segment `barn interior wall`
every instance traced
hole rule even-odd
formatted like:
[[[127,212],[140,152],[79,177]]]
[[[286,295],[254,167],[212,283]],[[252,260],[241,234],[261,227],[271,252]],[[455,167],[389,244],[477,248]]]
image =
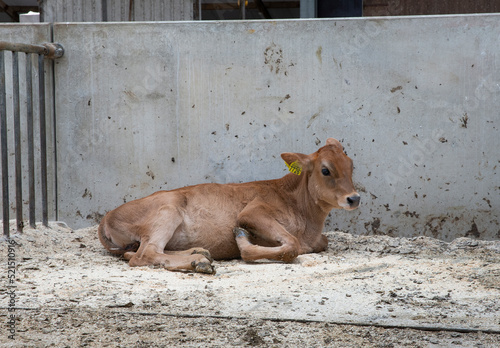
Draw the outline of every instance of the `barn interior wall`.
[[[118,23],[57,23],[53,25],[54,41],[64,45],[65,54],[55,65],[58,195],[58,217],[75,228],[96,224],[105,213],[122,203],[157,191],[206,182],[235,182],[276,178],[286,174],[286,167],[279,155],[283,152],[313,153],[330,136],[340,139],[355,164],[354,180],[362,197],[362,204],[357,211],[332,211],[324,229],[338,229],[357,234],[385,234],[408,237],[424,235],[449,240],[464,236],[486,239],[500,239],[500,201],[498,171],[500,160],[500,68],[500,15],[447,16],[265,21]]]

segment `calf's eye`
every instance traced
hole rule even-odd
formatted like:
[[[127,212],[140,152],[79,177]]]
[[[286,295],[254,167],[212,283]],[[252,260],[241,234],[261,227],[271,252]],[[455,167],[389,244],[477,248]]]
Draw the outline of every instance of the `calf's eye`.
[[[322,173],[325,177],[326,176],[330,175],[330,171],[326,168],[324,168],[322,169]]]

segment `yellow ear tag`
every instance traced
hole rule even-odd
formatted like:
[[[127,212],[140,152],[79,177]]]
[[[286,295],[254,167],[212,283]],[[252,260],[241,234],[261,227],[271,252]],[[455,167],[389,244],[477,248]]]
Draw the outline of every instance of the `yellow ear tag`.
[[[287,166],[289,171],[294,174],[299,175],[300,175],[302,171],[302,167],[298,161],[295,161],[290,164],[289,164],[285,162],[285,163]]]

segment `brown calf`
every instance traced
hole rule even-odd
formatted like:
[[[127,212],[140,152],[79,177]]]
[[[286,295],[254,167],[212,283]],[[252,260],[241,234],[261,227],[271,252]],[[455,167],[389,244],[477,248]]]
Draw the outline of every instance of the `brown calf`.
[[[313,154],[285,153],[281,155],[285,162],[302,172],[289,173],[280,179],[234,184],[203,184],[166,191],[157,192],[149,196],[126,203],[105,215],[99,226],[98,232],[100,241],[111,253],[123,255],[131,266],[158,265],[170,270],[189,270],[206,273],[214,273],[211,259],[231,259],[240,257],[246,261],[266,259],[290,262],[300,254],[325,251],[328,243],[326,236],[322,235],[323,223],[332,208],[354,209],[358,207],[360,198],[352,183],[353,161],[344,153],[342,145],[336,139],[328,138],[325,145]]]

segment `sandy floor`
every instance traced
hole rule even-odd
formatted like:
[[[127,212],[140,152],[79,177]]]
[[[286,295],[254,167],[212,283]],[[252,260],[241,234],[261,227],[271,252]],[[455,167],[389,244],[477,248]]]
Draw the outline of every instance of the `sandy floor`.
[[[355,236],[340,232],[327,232],[330,243],[328,252],[300,256],[294,263],[261,262],[250,264],[238,260],[215,263],[217,274],[213,276],[199,274],[172,272],[147,267],[130,268],[125,261],[107,253],[97,239],[96,227],[73,231],[63,224],[54,224],[49,228],[25,229],[23,235],[13,235],[16,278],[11,288],[2,286],[0,295],[1,345],[13,347],[81,347],[166,347],[175,346],[198,347],[242,346],[287,347],[291,346],[320,347],[500,347],[500,241],[479,241],[463,238],[447,243],[425,237],[408,239],[382,236]],[[7,257],[9,244],[5,240],[0,243],[2,256],[1,284],[9,284]],[[8,338],[9,314],[15,314],[15,341]],[[11,295],[15,294],[15,312],[8,312]]]

